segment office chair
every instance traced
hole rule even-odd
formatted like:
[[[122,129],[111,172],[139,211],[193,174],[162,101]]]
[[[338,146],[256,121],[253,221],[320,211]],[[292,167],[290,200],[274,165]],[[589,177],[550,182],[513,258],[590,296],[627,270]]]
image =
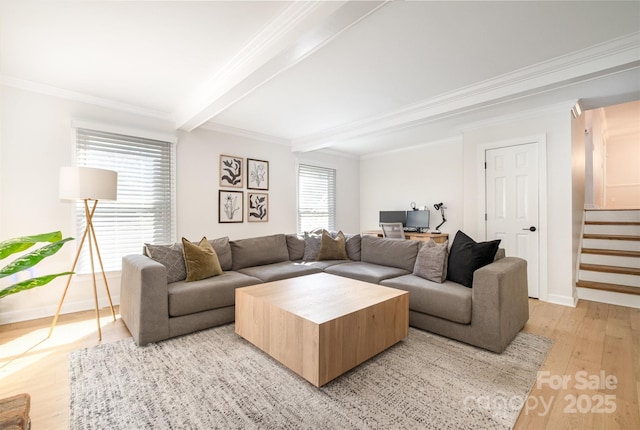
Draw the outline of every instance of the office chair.
[[[380,223],[381,229],[382,227],[383,237],[387,238],[398,239],[405,239],[404,229],[402,223]]]

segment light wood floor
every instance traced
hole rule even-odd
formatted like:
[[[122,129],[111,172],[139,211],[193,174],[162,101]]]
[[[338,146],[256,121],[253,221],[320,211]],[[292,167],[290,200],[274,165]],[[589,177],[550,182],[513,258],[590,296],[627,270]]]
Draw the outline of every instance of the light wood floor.
[[[585,301],[580,301],[576,309],[530,300],[530,319],[526,326],[525,331],[553,338],[554,344],[541,371],[548,372],[546,379],[539,378],[540,386],[534,386],[514,429],[640,429],[640,310]],[[32,429],[68,429],[69,384],[68,377],[68,352],[98,344],[93,311],[61,316],[51,339],[45,340],[51,318],[42,319],[0,326],[0,398],[24,392],[32,395]],[[120,318],[114,324],[107,310],[102,312],[103,342],[110,342],[130,336]],[[601,373],[617,377],[616,389],[593,388],[588,385],[596,378],[600,379]],[[553,384],[565,377],[566,383]]]

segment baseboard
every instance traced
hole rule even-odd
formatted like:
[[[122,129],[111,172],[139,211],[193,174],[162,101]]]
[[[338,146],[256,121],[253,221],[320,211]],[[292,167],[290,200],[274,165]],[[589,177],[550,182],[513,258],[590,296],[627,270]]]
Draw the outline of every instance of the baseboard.
[[[573,296],[569,296],[552,294],[547,294],[547,302],[572,307],[576,307],[578,301],[578,297],[575,291]]]
[[[0,325],[54,316],[57,308],[57,304],[52,304],[54,305],[25,309],[21,309],[14,311],[3,311],[0,315]],[[95,309],[95,305],[93,300],[89,299],[75,302],[65,301],[62,309],[61,314],[65,314]],[[119,305],[119,296],[112,296],[112,301],[114,306]],[[106,303],[100,303],[101,308],[108,306],[108,302]]]
[[[640,309],[640,295],[633,295],[587,288],[582,288],[578,287],[577,292],[580,299],[604,303]]]

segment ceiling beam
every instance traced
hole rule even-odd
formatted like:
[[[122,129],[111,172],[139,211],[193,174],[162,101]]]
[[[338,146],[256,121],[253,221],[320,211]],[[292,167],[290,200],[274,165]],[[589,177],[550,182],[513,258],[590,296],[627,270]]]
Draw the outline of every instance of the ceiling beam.
[[[281,73],[297,64],[329,42],[342,32],[387,3],[387,1],[339,2],[317,1],[313,2],[295,2],[267,26],[202,87],[197,90],[174,114],[176,128],[187,131],[197,128]]]

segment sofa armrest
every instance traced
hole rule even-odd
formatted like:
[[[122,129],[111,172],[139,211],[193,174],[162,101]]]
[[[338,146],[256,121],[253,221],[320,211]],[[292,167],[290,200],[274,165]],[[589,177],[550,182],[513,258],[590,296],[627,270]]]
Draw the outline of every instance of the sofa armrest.
[[[122,258],[120,309],[121,316],[137,344],[141,346],[153,342],[169,338],[168,293],[166,267],[144,255],[129,255]]]
[[[474,272],[472,299],[472,325],[477,326],[479,336],[483,337],[496,348],[488,348],[500,353],[522,328],[529,318],[527,272],[527,260],[515,257],[505,257],[479,269]]]

